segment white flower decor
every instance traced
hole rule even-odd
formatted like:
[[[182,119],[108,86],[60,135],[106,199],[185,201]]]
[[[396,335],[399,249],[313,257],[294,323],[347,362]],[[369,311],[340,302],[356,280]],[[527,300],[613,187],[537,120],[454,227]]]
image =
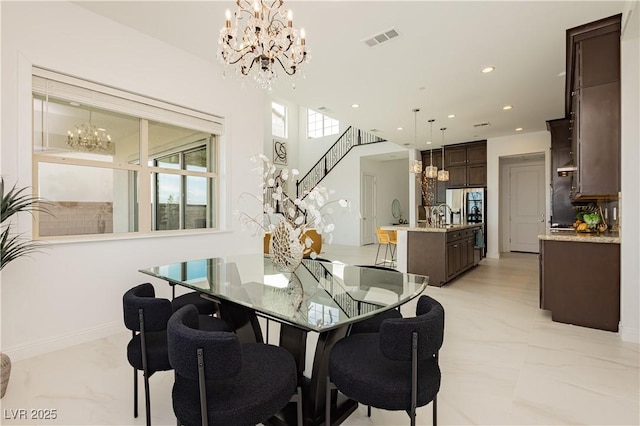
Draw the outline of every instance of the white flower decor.
[[[261,179],[262,198],[246,192],[240,195],[240,199],[248,198],[258,201],[262,206],[262,212],[252,216],[242,211],[233,212],[240,217],[242,229],[251,229],[255,235],[263,235],[267,232],[272,233],[272,239],[279,223],[283,221],[287,224],[281,224],[278,230],[288,229],[290,233],[288,239],[290,243],[289,252],[299,252],[298,248],[294,247],[297,242],[301,242],[303,255],[308,255],[312,258],[316,258],[319,253],[315,253],[312,247],[313,240],[307,236],[300,240],[307,230],[314,229],[322,236],[324,242],[330,244],[332,240],[332,233],[335,227],[332,221],[332,205],[336,204],[342,208],[349,207],[349,202],[344,199],[330,200],[334,191],[318,185],[310,191],[305,192],[299,197],[291,197],[285,189],[289,179],[293,180],[300,173],[295,169],[278,169],[265,155],[259,154],[251,157],[251,161],[256,164],[255,171]],[[282,239],[277,243],[282,246]]]

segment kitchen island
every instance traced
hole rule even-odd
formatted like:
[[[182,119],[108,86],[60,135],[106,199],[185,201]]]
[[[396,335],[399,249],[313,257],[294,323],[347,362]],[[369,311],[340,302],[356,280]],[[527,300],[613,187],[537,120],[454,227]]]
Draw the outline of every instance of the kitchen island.
[[[590,234],[579,234],[574,231],[549,232],[539,235],[540,245],[540,308],[551,311],[553,321],[610,331],[617,331],[620,315],[620,239],[618,233]]]
[[[478,264],[481,256],[481,250],[476,247],[476,240],[482,240],[482,234],[478,238],[477,233],[482,232],[482,223],[463,225],[450,225],[446,227],[411,226],[383,226],[382,229],[387,230],[397,231],[397,269],[404,272],[429,276],[429,285],[436,286],[441,286]]]

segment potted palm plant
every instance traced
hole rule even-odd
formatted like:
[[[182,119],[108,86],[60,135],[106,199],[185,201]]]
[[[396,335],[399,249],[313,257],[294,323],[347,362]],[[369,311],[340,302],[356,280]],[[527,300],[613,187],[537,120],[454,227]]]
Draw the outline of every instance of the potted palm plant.
[[[2,231],[0,235],[0,271],[9,263],[23,256],[28,256],[37,251],[42,247],[42,243],[33,240],[13,231],[12,227],[14,216],[22,212],[41,212],[49,214],[48,206],[46,202],[39,197],[30,194],[25,192],[27,188],[19,188],[15,185],[5,194],[4,179],[0,178],[1,207],[0,214]],[[0,352],[1,362],[1,381],[0,398],[5,394],[9,379],[11,364],[9,357],[5,354]]]

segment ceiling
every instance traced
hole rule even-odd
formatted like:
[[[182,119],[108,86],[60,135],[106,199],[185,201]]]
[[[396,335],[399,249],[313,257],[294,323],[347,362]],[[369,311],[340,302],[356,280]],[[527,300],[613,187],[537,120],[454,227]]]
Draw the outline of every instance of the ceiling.
[[[376,134],[400,145],[421,150],[442,145],[442,128],[446,127],[445,144],[457,143],[516,134],[515,128],[522,128],[522,133],[546,130],[545,120],[563,117],[564,108],[565,32],[569,28],[622,12],[625,2],[605,1],[511,1],[444,1],[287,1],[284,6],[294,11],[294,26],[305,28],[312,60],[304,66],[305,78],[297,78],[293,89],[290,79],[282,77],[273,91],[272,96],[315,109],[325,107],[327,115],[364,130],[379,129]],[[223,71],[216,57],[218,32],[224,21],[224,9],[234,10],[236,2],[229,1],[139,1],[76,2],[80,6],[212,62]],[[368,47],[363,40],[390,29],[394,29],[401,35],[375,47]],[[430,138],[429,118],[435,119],[432,145],[426,145]],[[480,70],[489,66],[496,67],[493,72],[484,75]],[[261,90],[249,82],[244,90]],[[473,127],[480,123],[490,123],[489,127]],[[512,105],[512,110],[503,110],[504,105]],[[416,119],[413,108],[420,108]],[[230,84],[241,84],[230,79]]]

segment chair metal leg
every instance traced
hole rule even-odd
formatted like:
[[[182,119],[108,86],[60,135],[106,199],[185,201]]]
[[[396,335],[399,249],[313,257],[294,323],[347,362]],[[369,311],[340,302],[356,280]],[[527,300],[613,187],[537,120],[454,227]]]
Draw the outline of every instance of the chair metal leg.
[[[417,358],[418,338],[418,334],[415,330],[412,334],[412,351],[411,384],[411,403],[410,412],[411,422],[411,426],[415,426],[416,422],[417,395]]]
[[[374,263],[376,265],[380,264],[378,262],[378,258],[381,245],[379,242],[378,245],[376,256]]]
[[[303,403],[302,392],[301,387],[297,387],[297,425],[299,426],[303,426],[303,406],[302,408]]]
[[[149,381],[149,377],[147,372],[145,368],[144,376],[145,394],[145,400],[146,420],[146,424],[147,426],[151,426],[150,417],[150,400]]]
[[[432,402],[433,406],[433,426],[437,426],[437,393]]]
[[[367,416],[370,417],[371,417],[371,406],[367,406]]]
[[[137,370],[134,366],[133,370],[134,372],[134,388],[133,392],[134,412],[134,418],[138,418],[138,375]]]
[[[145,390],[145,399],[146,421],[146,426],[151,426],[150,417],[150,404],[149,381],[149,372],[147,363],[146,338],[145,331],[145,327],[144,310],[141,308],[139,311],[140,336],[143,370],[143,374]]]

